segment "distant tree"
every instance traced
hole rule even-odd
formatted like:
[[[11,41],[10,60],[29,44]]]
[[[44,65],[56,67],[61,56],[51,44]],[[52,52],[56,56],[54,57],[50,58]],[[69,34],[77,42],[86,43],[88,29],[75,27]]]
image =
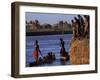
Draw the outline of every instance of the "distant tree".
[[[48,23],[45,27],[49,29],[51,29],[53,27],[49,24]]]
[[[34,23],[39,24],[39,21],[37,20],[34,21],[36,22]]]
[[[32,24],[32,20],[31,19],[30,24]]]
[[[68,24],[67,20],[66,22],[65,20],[65,24]]]
[[[60,21],[59,24],[62,25],[63,25],[63,21]]]
[[[40,24],[38,20],[35,20],[35,23],[38,28],[40,27]]]

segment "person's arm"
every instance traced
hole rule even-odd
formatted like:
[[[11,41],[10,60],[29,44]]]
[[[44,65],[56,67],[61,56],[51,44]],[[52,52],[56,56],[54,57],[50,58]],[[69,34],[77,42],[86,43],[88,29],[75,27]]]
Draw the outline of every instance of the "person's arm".
[[[36,47],[36,44],[34,43],[33,42],[33,47],[37,48]]]

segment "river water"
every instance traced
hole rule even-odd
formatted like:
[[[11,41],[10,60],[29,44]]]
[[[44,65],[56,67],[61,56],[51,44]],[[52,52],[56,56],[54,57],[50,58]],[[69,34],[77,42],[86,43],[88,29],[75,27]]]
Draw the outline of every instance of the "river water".
[[[65,42],[65,46],[66,52],[69,52],[70,43],[72,36],[72,34],[65,34],[63,35],[48,35],[34,36],[26,36],[26,67],[28,67],[29,63],[34,61],[34,59],[32,55],[32,51],[34,50],[34,44],[35,40],[39,40],[38,41],[40,48],[41,51],[43,56],[47,55],[47,53],[52,51],[55,55],[56,56],[56,60],[51,64],[45,64],[40,66],[52,66],[61,65],[60,60],[60,47],[61,49],[60,44],[60,40],[58,39],[63,38],[64,42]],[[66,65],[71,63],[70,62],[70,61],[66,61]],[[38,56],[41,57],[41,55]]]

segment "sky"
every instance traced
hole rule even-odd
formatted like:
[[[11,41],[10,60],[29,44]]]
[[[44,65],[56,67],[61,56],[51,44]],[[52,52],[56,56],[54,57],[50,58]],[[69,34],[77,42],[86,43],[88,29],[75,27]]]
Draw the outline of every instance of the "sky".
[[[71,20],[76,16],[78,15],[74,14],[60,14],[56,13],[58,14],[50,13],[36,13],[30,12],[26,12],[25,18],[26,16],[26,21],[30,22],[28,21],[33,20],[37,20],[41,23],[39,24],[46,24],[44,23],[51,24],[55,24],[62,20],[64,21],[68,21],[66,22],[71,23]]]

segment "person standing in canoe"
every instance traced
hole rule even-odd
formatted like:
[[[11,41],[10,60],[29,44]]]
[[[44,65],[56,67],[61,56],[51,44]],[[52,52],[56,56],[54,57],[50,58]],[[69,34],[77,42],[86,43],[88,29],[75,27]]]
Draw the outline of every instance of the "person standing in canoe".
[[[67,60],[69,56],[68,55],[68,54],[65,49],[65,45],[64,47],[65,43],[64,41],[61,37],[60,40],[60,45],[61,47],[60,52],[61,60]]]
[[[64,57],[66,55],[65,50],[64,43],[65,45],[65,43],[61,37],[60,39],[60,44],[61,48],[60,53],[61,57]]]
[[[35,47],[35,49],[33,51],[33,58],[36,60],[34,61],[38,63],[39,56],[39,52],[42,57],[42,55],[39,47],[38,40],[36,40],[34,45]]]

